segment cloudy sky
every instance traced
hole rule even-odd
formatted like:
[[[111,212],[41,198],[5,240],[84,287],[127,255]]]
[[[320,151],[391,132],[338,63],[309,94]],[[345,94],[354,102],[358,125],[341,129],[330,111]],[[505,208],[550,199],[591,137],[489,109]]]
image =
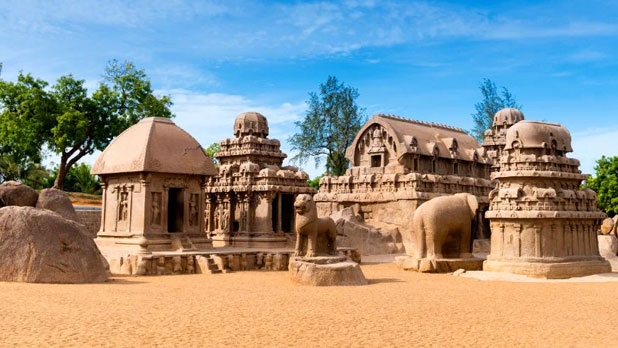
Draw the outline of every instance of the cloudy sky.
[[[474,105],[480,98],[478,84],[482,78],[490,78],[500,86],[507,86],[522,105],[526,118],[562,123],[572,131],[575,152],[572,156],[581,159],[583,172],[593,172],[594,160],[602,155],[618,155],[618,3],[589,0],[533,2],[519,1],[430,2],[420,1],[350,1],[334,2],[133,0],[129,1],[58,1],[0,0],[0,61],[4,63],[2,79],[14,80],[20,70],[50,81],[69,73],[86,80],[89,87],[95,88],[107,61],[114,59],[133,61],[150,76],[158,93],[172,95],[177,123],[205,145],[232,135],[233,120],[238,113],[251,110],[266,114],[271,126],[271,136],[282,140],[284,150],[288,151],[287,137],[295,131],[294,122],[303,117],[307,95],[331,74],[360,90],[359,103],[369,115],[380,112],[471,129]],[[314,177],[323,170],[309,165],[304,168]]]

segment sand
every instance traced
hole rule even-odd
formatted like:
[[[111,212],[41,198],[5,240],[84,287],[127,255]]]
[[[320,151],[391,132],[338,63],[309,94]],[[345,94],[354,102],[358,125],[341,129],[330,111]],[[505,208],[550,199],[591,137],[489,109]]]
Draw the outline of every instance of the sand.
[[[450,346],[473,347],[586,347],[617,346],[618,338],[615,320],[618,309],[618,283],[520,283],[478,280],[443,274],[423,274],[400,271],[392,264],[374,264],[361,266],[371,284],[367,286],[318,288],[293,285],[288,281],[287,272],[238,272],[230,274],[116,278],[105,284],[71,285],[0,283],[0,346],[83,346],[288,347],[437,347]]]

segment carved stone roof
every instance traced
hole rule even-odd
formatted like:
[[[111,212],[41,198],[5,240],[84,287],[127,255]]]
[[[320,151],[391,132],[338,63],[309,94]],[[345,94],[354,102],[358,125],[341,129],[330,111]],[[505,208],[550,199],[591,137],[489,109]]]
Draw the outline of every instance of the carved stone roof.
[[[521,121],[512,126],[508,131],[506,135],[506,140],[505,149],[512,149],[516,143],[521,148],[551,148],[554,142],[557,150],[567,152],[572,152],[571,141],[571,136],[568,130],[563,126],[559,124],[550,123],[535,121]]]
[[[513,125],[518,122],[524,120],[524,115],[520,110],[513,108],[504,108],[499,111],[494,115],[493,122],[493,127],[499,126],[509,126]]]
[[[168,119],[156,117],[152,117],[144,119],[127,129],[111,142],[99,157],[90,172],[97,175],[137,172],[155,172],[177,174],[200,175],[216,175],[216,170],[211,160],[204,152],[201,146],[192,136]]]
[[[234,134],[237,138],[242,136],[251,135],[259,137],[266,138],[269,133],[269,129],[267,120],[265,116],[259,113],[255,112],[244,112],[237,116],[234,125]]]
[[[385,128],[397,145],[397,157],[400,158],[406,154],[412,153],[430,156],[437,156],[452,159],[454,154],[459,160],[484,162],[478,142],[471,136],[466,133],[463,129],[442,124],[413,120],[391,115],[376,114],[365,123],[346,152],[346,158],[353,162],[355,149],[365,133],[365,131],[377,123]]]

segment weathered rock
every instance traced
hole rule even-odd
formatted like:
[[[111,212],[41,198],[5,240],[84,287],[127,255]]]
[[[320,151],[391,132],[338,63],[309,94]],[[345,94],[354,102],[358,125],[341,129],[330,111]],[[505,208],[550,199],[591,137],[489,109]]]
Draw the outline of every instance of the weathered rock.
[[[600,233],[604,235],[609,235],[607,234],[615,233],[615,225],[616,225],[615,221],[611,218],[607,218],[603,220],[603,221],[600,228]]]
[[[73,221],[80,222],[80,220],[77,215],[68,195],[64,191],[53,188],[44,189],[40,192],[36,206],[37,208],[50,210],[55,212],[65,218]]]
[[[353,208],[349,207],[334,213],[329,216],[335,221],[338,233],[337,244],[341,246],[350,247],[358,250],[361,255],[372,255],[400,253],[405,251],[402,241],[401,235],[396,227],[392,228],[377,228],[364,222],[361,216],[354,213]]]
[[[341,257],[333,256],[335,257],[324,257],[307,259],[297,258],[292,258],[289,263],[289,270],[290,278],[293,282],[304,285],[317,286],[343,286],[366,285],[368,283],[359,265],[356,263]]]
[[[35,207],[37,202],[38,196],[37,192],[32,188],[28,186],[18,182],[14,181],[8,181],[0,184],[0,199],[4,202],[5,206],[28,206]]]
[[[613,273],[618,271],[618,238],[613,235],[598,235],[598,242],[599,252],[601,256],[610,262]]]
[[[79,283],[100,282],[107,281],[109,266],[81,224],[66,219],[51,211],[29,207],[11,207],[0,208],[0,281],[10,281],[52,283]]]

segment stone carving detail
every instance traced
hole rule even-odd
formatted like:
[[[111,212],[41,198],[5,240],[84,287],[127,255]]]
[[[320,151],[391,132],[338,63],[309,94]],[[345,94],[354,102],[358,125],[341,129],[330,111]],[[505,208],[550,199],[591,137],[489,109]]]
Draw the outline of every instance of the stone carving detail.
[[[214,155],[220,162],[218,175],[205,185],[206,200],[212,202],[214,207],[206,211],[214,222],[212,230],[215,246],[285,246],[293,230],[293,204],[296,194],[316,192],[307,185],[308,175],[292,166],[282,167],[283,161],[287,156],[280,149],[280,141],[268,138],[269,131],[267,119],[261,114],[254,112],[247,112],[239,115],[234,122],[234,138],[225,139],[220,142],[220,151]]]
[[[480,211],[486,211],[489,202],[488,195],[494,185],[489,178],[490,161],[474,139],[461,129],[444,125],[407,119],[390,115],[377,114],[364,124],[345,154],[351,165],[344,175],[337,177],[324,176],[320,181],[320,189],[314,198],[321,216],[327,216],[346,207],[353,207],[366,223],[378,227],[399,230],[407,253],[411,256],[414,243],[414,234],[411,227],[414,210],[422,203],[436,197],[468,192],[478,198]],[[483,231],[484,217],[479,214],[480,218],[476,225],[482,230],[480,235],[488,235],[490,231]]]
[[[197,226],[199,223],[199,194],[192,194],[190,195],[189,204],[189,225],[192,226]]]
[[[118,206],[119,206],[118,211],[118,220],[121,221],[127,221],[128,219],[129,202],[128,198],[129,196],[129,192],[123,191],[121,191],[120,194]]]
[[[567,153],[572,151],[570,133],[562,125],[532,121],[519,121],[508,129],[504,137],[504,148],[499,159],[499,170],[492,173],[492,178],[499,180],[498,186],[490,193],[491,203],[486,216],[492,223],[491,252],[484,266],[485,270],[510,272],[552,278],[563,278],[605,272],[610,269],[608,263],[599,256],[596,233],[605,215],[596,207],[596,195],[594,191],[580,188],[580,183],[588,177],[579,171],[579,161],[566,157]]]
[[[330,217],[324,218],[318,218],[315,202],[309,194],[303,194],[298,196],[294,204],[297,216],[296,219],[296,238],[295,256],[308,257],[312,257],[322,255],[337,255],[336,242],[337,233],[335,223]],[[319,244],[319,238],[324,238],[323,242]]]
[[[161,225],[161,199],[162,195],[161,192],[152,192],[151,217],[151,224],[154,225]]]

